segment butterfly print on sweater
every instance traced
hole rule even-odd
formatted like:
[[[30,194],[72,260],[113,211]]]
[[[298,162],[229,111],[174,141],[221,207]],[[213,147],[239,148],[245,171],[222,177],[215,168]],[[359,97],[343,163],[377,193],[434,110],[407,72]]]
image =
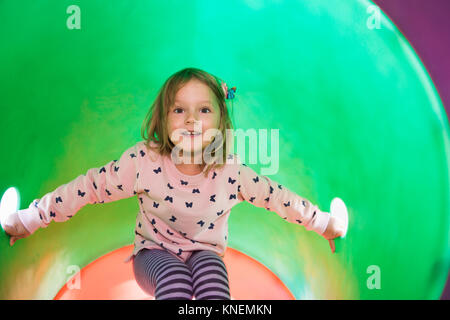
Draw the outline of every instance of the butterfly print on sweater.
[[[152,170],[156,173],[155,174],[161,173],[162,169],[161,171],[161,167],[157,167],[159,168],[157,169]]]
[[[196,223],[199,224],[202,228],[203,226],[205,223],[205,222],[201,220]]]

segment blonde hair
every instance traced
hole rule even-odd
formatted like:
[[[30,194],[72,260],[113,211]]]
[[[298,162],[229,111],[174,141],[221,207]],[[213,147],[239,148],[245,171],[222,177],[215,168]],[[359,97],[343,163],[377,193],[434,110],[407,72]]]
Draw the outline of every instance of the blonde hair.
[[[192,79],[199,80],[210,88],[216,99],[220,110],[220,124],[218,129],[221,133],[223,138],[219,147],[212,152],[213,159],[212,163],[208,164],[204,174],[206,177],[211,169],[223,167],[226,162],[227,152],[229,150],[224,150],[224,145],[228,147],[227,140],[226,129],[233,129],[232,121],[229,115],[224,92],[221,85],[223,81],[219,78],[205,71],[195,68],[185,68],[175,73],[168,78],[160,89],[146,116],[141,129],[141,134],[147,147],[153,149],[163,156],[171,154],[172,150],[175,146],[169,138],[167,123],[167,116],[169,108],[174,104],[175,96],[179,89]],[[222,156],[221,161],[217,161],[216,154],[218,150],[222,150]],[[151,141],[157,143],[156,147],[151,147]],[[215,136],[209,145],[215,142]]]

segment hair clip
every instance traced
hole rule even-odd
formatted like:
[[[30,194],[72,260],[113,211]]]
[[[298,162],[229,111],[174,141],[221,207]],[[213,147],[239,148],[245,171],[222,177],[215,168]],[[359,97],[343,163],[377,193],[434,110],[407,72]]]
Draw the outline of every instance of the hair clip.
[[[231,89],[228,89],[226,83],[223,82],[222,84],[222,88],[226,97],[226,99],[234,99],[236,90],[236,87],[232,87]]]
[[[227,99],[234,99],[235,95],[234,94],[236,91],[236,87],[233,87],[227,91]]]

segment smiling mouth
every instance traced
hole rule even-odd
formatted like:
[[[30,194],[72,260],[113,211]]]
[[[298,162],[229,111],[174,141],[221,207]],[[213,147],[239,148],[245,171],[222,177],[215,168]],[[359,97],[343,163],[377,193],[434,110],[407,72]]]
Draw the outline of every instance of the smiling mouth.
[[[197,136],[201,134],[197,132],[196,132],[185,132],[181,135],[186,136]]]

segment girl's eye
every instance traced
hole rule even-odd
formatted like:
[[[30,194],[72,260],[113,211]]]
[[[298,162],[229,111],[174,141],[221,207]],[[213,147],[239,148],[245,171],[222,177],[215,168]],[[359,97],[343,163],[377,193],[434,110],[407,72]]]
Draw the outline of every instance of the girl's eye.
[[[202,107],[202,112],[204,113],[208,113],[211,112],[210,108],[208,107],[204,107],[203,109]],[[180,113],[178,112],[177,111],[177,110],[181,110],[182,111],[183,109],[179,107],[173,109],[174,113]],[[205,111],[206,109],[206,112]]]

